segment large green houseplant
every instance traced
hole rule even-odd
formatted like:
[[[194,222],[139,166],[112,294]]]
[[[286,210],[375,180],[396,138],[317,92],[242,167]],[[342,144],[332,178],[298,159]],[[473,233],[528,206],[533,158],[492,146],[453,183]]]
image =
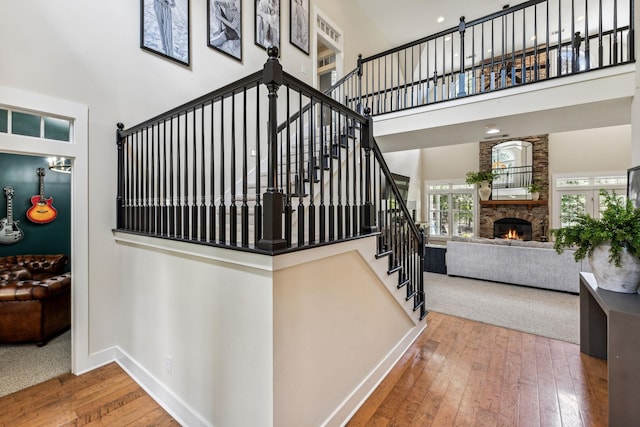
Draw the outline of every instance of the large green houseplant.
[[[613,192],[611,194],[601,189],[600,194],[603,198],[605,209],[598,220],[587,214],[578,214],[574,225],[550,231],[555,238],[554,247],[558,253],[562,253],[564,249],[575,249],[574,258],[578,261],[588,258],[599,287],[622,292],[635,292],[640,284],[640,276],[637,279],[627,277],[630,272],[636,271],[640,274],[640,209],[634,207],[630,200],[625,201]],[[626,276],[621,280],[625,283],[617,283],[618,278],[614,278],[613,274],[621,274]],[[638,266],[633,266],[634,261]]]

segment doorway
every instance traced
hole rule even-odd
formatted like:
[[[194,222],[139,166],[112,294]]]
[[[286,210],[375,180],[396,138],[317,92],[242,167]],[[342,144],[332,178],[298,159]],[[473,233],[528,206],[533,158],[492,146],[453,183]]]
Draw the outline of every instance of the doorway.
[[[0,108],[7,113],[0,113],[2,117],[6,116],[5,126],[0,126],[0,152],[16,155],[37,157],[43,160],[53,156],[70,160],[74,172],[68,175],[69,195],[68,215],[70,219],[70,232],[68,236],[70,243],[69,254],[72,278],[71,283],[71,372],[77,374],[91,368],[89,347],[88,258],[89,249],[88,238],[89,227],[88,210],[88,107],[74,102],[0,86]],[[41,134],[33,135],[16,132],[10,111],[17,111],[41,117]],[[68,138],[59,138],[45,131],[45,120],[54,124],[60,121],[70,123]]]

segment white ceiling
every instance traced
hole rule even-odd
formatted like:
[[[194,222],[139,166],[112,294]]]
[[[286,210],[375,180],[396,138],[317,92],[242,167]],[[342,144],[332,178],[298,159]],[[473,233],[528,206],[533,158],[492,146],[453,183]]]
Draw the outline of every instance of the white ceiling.
[[[512,6],[522,3],[521,1],[510,3],[504,0],[441,0],[437,1],[431,0],[398,0],[394,2],[387,0],[354,0],[377,28],[390,41],[392,46],[398,46],[429,35],[458,26],[460,16],[465,16],[466,21],[474,20],[501,10],[506,5]],[[439,16],[446,18],[441,24],[436,21]]]

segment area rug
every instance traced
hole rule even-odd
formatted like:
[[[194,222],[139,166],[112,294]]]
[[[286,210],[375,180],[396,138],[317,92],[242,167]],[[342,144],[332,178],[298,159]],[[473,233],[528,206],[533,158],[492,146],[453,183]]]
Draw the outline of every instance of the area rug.
[[[71,331],[66,332],[49,341],[44,347],[38,347],[34,344],[0,344],[0,396],[4,396],[71,371]]]
[[[450,276],[434,273],[425,273],[425,289],[427,310],[491,324],[516,330],[572,343],[579,344],[579,295],[561,292]]]

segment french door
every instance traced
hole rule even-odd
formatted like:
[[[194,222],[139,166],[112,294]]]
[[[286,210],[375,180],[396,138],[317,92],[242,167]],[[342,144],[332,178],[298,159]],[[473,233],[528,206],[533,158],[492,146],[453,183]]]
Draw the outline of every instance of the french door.
[[[574,190],[560,190],[559,226],[560,228],[573,225],[576,219],[578,214],[588,214],[595,218],[599,218],[602,211],[605,208],[603,198],[600,194],[600,189],[579,189]],[[604,190],[610,192],[615,191],[618,197],[625,198],[624,191],[619,188],[604,188]]]

